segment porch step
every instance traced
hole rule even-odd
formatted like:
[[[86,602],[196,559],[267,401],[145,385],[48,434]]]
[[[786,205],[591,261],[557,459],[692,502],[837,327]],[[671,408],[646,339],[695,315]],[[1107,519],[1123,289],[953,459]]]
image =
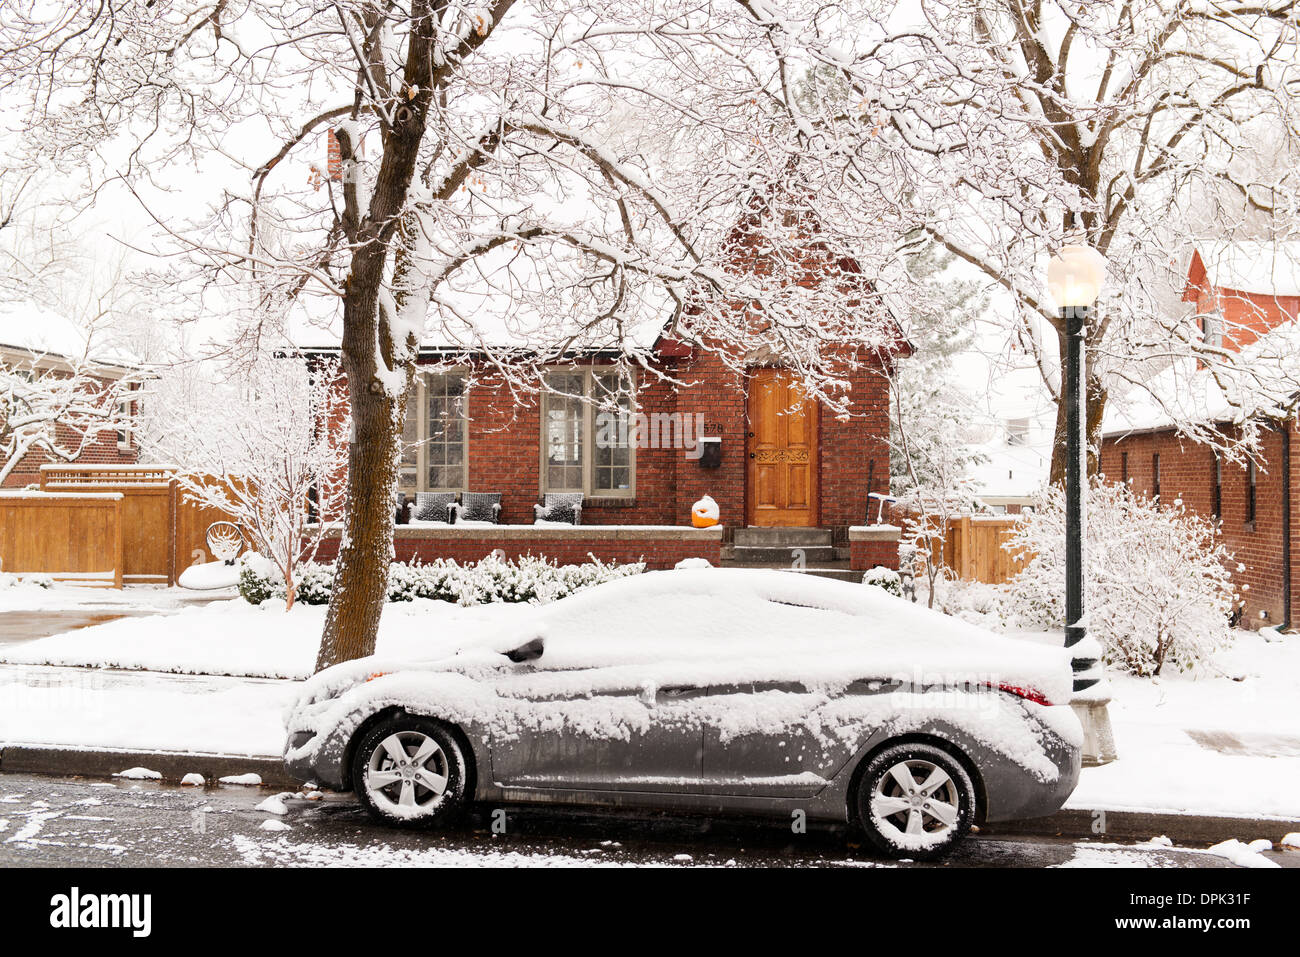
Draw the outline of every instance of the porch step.
[[[812,566],[799,570],[791,567],[790,562],[740,562],[723,558],[722,567],[743,568],[766,568],[796,574],[805,574],[817,577],[829,578],[849,582],[858,583],[862,581],[863,571],[853,569],[849,561],[831,561],[819,562]]]
[[[756,564],[779,563],[792,564],[801,557],[804,563],[835,561],[835,550],[831,545],[820,545],[754,546],[735,545],[731,552],[731,559],[738,564]]]
[[[812,528],[743,527],[734,529],[733,537],[734,544],[739,547],[787,547],[830,546],[832,542],[832,532],[828,529]]]

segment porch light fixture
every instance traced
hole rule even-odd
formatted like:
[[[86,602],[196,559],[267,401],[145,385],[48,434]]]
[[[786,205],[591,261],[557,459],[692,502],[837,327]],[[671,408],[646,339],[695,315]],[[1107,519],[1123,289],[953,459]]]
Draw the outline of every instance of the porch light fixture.
[[[1063,382],[1063,399],[1066,403],[1067,453],[1065,486],[1066,500],[1066,583],[1065,647],[1073,648],[1086,637],[1083,552],[1084,506],[1083,484],[1086,472],[1085,399],[1086,393],[1084,356],[1086,323],[1106,277],[1106,263],[1100,253],[1086,245],[1065,245],[1049,262],[1047,273],[1048,288],[1067,332]],[[1095,656],[1084,653],[1072,658],[1074,692],[1078,692],[1097,684],[1100,679],[1100,670]]]

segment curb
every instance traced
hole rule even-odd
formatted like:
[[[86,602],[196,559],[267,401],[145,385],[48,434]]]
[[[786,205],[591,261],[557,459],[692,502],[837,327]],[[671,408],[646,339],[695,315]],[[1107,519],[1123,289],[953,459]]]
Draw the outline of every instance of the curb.
[[[216,784],[219,778],[253,772],[259,774],[265,787],[296,790],[301,785],[288,775],[279,757],[156,751],[140,751],[109,749],[80,749],[18,745],[0,747],[0,772],[97,777],[111,777],[116,773],[132,767],[144,767],[161,773],[163,782],[176,784],[186,773],[200,773],[210,784]]]
[[[1179,845],[1213,844],[1235,838],[1245,841],[1265,838],[1277,843],[1286,833],[1300,831],[1300,820],[1187,814],[1134,810],[1110,810],[1062,809],[1051,816],[1037,819],[998,822],[981,826],[979,834],[993,836],[1049,836],[1069,839],[1146,841],[1158,836],[1166,836]]]

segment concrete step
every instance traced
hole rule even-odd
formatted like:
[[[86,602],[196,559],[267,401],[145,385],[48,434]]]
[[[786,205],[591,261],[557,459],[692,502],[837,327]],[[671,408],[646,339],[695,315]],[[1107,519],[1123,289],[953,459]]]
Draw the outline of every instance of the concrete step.
[[[722,567],[762,569],[770,569],[799,574],[805,574],[857,583],[862,581],[863,571],[853,569],[849,561],[823,561],[801,570],[791,567],[790,562],[739,562],[723,558]]]
[[[829,529],[813,528],[782,528],[747,527],[734,529],[733,540],[735,545],[749,547],[806,546],[831,545],[832,533]]]
[[[791,564],[801,557],[796,552],[801,553],[803,563],[822,562],[829,562],[835,559],[834,549],[829,544],[823,545],[756,546],[738,545],[733,547],[731,557],[738,564],[786,563]]]

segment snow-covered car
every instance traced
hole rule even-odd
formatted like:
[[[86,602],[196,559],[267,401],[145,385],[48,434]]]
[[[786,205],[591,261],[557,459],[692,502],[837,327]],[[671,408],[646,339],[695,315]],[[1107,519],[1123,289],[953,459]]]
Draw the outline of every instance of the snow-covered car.
[[[525,625],[469,636],[430,637],[430,657],[416,662],[367,658],[326,669],[308,681],[286,715],[288,770],[299,779],[355,792],[374,818],[403,827],[445,823],[469,802],[536,802],[769,816],[853,823],[884,853],[923,859],[945,853],[976,823],[1051,815],[1074,790],[1080,766],[1081,727],[1068,705],[1072,678],[1065,650],[1006,638],[892,596],[880,589],[774,570],[686,569],[638,575],[598,586],[528,613]]]

